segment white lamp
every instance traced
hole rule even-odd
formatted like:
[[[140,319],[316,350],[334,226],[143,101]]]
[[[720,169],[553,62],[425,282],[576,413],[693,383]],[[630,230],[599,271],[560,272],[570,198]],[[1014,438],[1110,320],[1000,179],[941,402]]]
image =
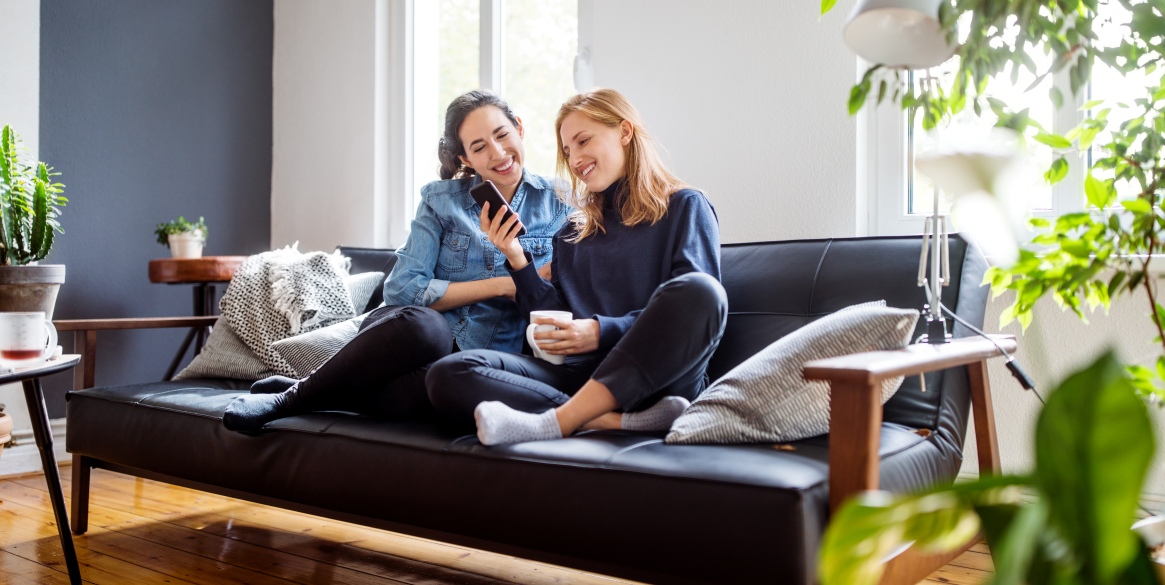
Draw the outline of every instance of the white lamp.
[[[844,41],[852,51],[870,63],[879,63],[891,68],[920,69],[941,65],[953,55],[955,48],[949,44],[938,19],[939,7],[944,0],[858,0],[851,12],[844,30]]]

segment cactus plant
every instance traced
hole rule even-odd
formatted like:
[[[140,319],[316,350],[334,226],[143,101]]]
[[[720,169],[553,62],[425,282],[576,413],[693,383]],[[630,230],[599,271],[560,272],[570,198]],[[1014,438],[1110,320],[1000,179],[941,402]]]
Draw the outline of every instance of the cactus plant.
[[[53,177],[60,176],[43,162],[37,162],[35,167],[26,160],[21,158],[22,143],[18,135],[7,124],[0,133],[0,266],[13,265],[26,265],[45,258],[51,249],[54,239],[54,232],[63,232],[57,219],[68,200],[62,196],[64,185],[53,181]]]

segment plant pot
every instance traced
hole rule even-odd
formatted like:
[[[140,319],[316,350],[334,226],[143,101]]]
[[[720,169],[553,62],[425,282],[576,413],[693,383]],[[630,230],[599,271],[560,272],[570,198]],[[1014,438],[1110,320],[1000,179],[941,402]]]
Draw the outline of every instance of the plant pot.
[[[1150,550],[1150,551],[1165,544],[1165,515],[1157,515],[1146,518],[1134,523],[1132,527],[1134,531],[1138,532]],[[1165,584],[1165,561],[1155,555],[1153,560],[1158,580]]]
[[[29,265],[25,266],[0,266],[0,312],[44,312],[48,319],[52,319],[59,286],[65,282],[66,267],[62,265]]]
[[[185,232],[178,234],[172,234],[168,235],[169,246],[173,258],[201,258],[205,239],[201,231],[195,231]]]

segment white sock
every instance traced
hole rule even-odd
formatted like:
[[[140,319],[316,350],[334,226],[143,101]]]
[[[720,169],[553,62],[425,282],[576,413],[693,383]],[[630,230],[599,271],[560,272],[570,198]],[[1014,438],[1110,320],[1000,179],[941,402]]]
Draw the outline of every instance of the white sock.
[[[621,414],[621,427],[626,430],[657,431],[670,429],[674,421],[690,406],[690,402],[681,396],[668,396],[663,398],[653,406],[641,411]]]
[[[551,409],[539,414],[526,413],[512,409],[501,402],[490,401],[480,403],[475,409],[474,414],[478,430],[477,435],[481,443],[488,446],[531,441],[558,439],[562,438],[561,430],[558,424],[555,411]]]

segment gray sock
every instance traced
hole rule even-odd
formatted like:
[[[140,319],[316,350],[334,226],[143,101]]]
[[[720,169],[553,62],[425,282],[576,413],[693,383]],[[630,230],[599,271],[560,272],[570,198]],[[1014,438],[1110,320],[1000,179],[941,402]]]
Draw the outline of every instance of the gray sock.
[[[272,394],[284,392],[296,384],[298,380],[283,376],[275,375],[257,381],[253,383],[250,390],[252,394]]]
[[[676,419],[690,406],[690,402],[685,398],[677,396],[666,396],[652,406],[641,411],[622,414],[621,427],[627,430],[652,431],[669,430]]]
[[[500,402],[490,401],[480,403],[475,409],[474,414],[478,430],[477,435],[483,445],[498,445],[530,441],[548,440],[563,438],[553,408],[537,415],[514,410]]]
[[[223,425],[229,430],[240,432],[255,432],[260,430],[267,422],[297,414],[295,386],[283,392],[271,394],[252,394],[239,396],[228,404],[223,415]]]

